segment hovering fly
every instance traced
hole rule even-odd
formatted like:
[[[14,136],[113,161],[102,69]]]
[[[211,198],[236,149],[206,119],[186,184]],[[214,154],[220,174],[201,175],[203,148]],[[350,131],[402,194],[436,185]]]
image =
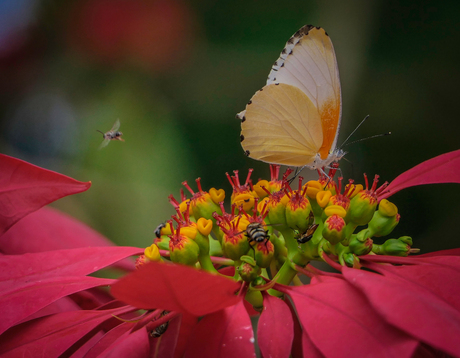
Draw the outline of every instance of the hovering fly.
[[[123,134],[122,132],[118,131],[119,127],[120,127],[120,123],[119,119],[117,119],[113,126],[111,130],[105,133],[101,132],[103,131],[97,130],[97,131],[103,134],[103,141],[99,147],[99,149],[101,149],[108,145],[108,143],[112,140],[116,140],[123,141],[125,140],[121,138]]]

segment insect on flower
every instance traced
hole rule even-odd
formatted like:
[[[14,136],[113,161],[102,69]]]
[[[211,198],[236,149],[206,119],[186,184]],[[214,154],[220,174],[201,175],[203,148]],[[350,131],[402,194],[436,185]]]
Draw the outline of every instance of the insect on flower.
[[[164,223],[162,223],[158,225],[154,231],[154,233],[157,238],[161,238],[161,230],[166,227],[166,224]]]
[[[123,141],[125,140],[120,137],[124,134],[118,130],[120,126],[120,122],[118,118],[113,126],[111,130],[105,133],[101,132],[103,131],[97,130],[97,131],[103,134],[103,141],[99,147],[99,149],[101,149],[108,145],[108,143],[112,140],[116,140]]]
[[[295,234],[295,238],[299,244],[302,244],[307,242],[312,239],[312,237],[319,225],[318,224],[314,224],[314,217],[311,211],[310,214],[308,218],[308,222],[309,226],[306,231],[302,233],[300,231],[296,236]]]
[[[150,332],[150,336],[156,338],[157,338],[163,335],[166,331],[168,327],[169,323],[169,321],[165,323],[160,325]],[[168,314],[169,313],[167,310],[163,310],[160,316],[158,319]]]
[[[269,237],[268,230],[265,230],[262,224],[258,222],[253,222],[249,224],[248,225],[245,231],[246,235],[250,244],[252,242],[260,243],[264,242],[266,243],[269,239]]]

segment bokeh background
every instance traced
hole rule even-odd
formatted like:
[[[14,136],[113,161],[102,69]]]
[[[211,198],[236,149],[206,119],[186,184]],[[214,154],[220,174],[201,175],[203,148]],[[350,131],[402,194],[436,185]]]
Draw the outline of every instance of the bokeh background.
[[[168,0],[0,0],[0,151],[93,184],[88,192],[60,200],[53,205],[78,218],[119,244],[145,246],[151,244],[155,227],[174,213],[167,198],[170,193],[178,199],[182,181],[186,180],[195,188],[194,178],[201,177],[205,191],[212,187],[230,189],[224,174],[238,168],[243,178],[249,168],[255,168],[253,178],[268,177],[268,165],[245,158],[239,143],[240,123],[234,118],[254,93],[264,85],[268,72],[289,37],[306,23],[324,27],[333,40],[340,70],[343,96],[343,118],[339,142],[343,141],[368,113],[371,118],[354,134],[357,139],[391,131],[392,135],[350,145],[345,148],[349,153],[341,163],[344,177],[361,180],[363,171],[390,181],[399,174],[426,159],[460,148],[459,92],[460,74],[460,1],[399,0],[262,1]],[[460,186],[446,183],[408,189],[392,197],[403,217],[393,236],[410,235],[423,252],[459,246],[458,224],[460,220]],[[112,142],[103,150],[97,150],[103,136],[95,130],[108,131],[118,117],[126,143]],[[314,178],[314,173],[304,172],[306,178]]]

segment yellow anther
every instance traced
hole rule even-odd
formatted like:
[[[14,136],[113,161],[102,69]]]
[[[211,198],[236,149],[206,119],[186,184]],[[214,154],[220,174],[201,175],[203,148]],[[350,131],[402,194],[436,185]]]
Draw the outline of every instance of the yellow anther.
[[[224,201],[225,197],[225,191],[222,189],[216,190],[218,189],[212,188],[209,191],[209,193],[213,202],[217,204]]]
[[[259,198],[263,198],[267,196],[269,194],[261,187],[265,187],[268,191],[269,189],[269,182],[266,180],[260,180],[258,183],[253,186],[254,190],[257,194]]]
[[[324,209],[324,213],[329,217],[333,215],[337,215],[343,218],[346,216],[346,211],[342,206],[336,205],[330,205]]]
[[[238,207],[243,206],[243,210],[248,211],[253,208],[254,204],[254,197],[249,193],[243,193],[235,196],[233,203]]]
[[[161,257],[157,245],[153,244],[152,245],[148,247],[144,250],[144,254],[146,258],[150,261],[159,261]]]
[[[186,200],[181,203],[180,202],[179,208],[181,213],[184,213],[187,209],[187,203],[190,202],[190,199],[188,199]],[[192,210],[192,208],[190,204],[190,208],[189,213],[191,217],[193,215]]]
[[[323,190],[322,184],[317,181],[311,180],[312,181],[308,181],[303,187],[308,186],[306,193],[307,196],[312,199],[316,199],[316,196],[318,192]]]
[[[331,199],[332,193],[329,191],[320,191],[316,194],[316,198],[317,202],[321,208],[324,208],[328,204],[330,197]],[[308,190],[307,191],[308,193]]]
[[[385,199],[384,199],[380,201],[378,210],[380,213],[381,214],[388,217],[392,217],[396,215],[398,213],[398,209],[395,204],[392,203]]]
[[[212,220],[208,220],[202,217],[197,221],[197,228],[200,233],[204,236],[208,236],[210,233],[212,229],[213,223],[212,225]]]
[[[195,225],[193,226],[180,227],[180,234],[188,237],[194,240],[197,234],[197,229]]]
[[[348,195],[347,195],[350,199],[357,195],[359,192],[363,190],[363,185],[359,184],[347,184],[346,187],[345,191],[347,192],[347,188],[348,190]]]

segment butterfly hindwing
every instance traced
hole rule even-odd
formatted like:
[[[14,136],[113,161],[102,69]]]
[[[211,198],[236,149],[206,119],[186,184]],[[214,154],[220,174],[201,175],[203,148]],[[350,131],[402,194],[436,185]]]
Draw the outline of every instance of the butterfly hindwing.
[[[309,157],[312,161],[322,143],[322,133],[321,122],[318,111],[306,95],[296,87],[284,84],[271,84],[256,93],[246,107],[245,116],[251,120],[242,121],[242,146],[250,157],[270,163],[299,166]]]

